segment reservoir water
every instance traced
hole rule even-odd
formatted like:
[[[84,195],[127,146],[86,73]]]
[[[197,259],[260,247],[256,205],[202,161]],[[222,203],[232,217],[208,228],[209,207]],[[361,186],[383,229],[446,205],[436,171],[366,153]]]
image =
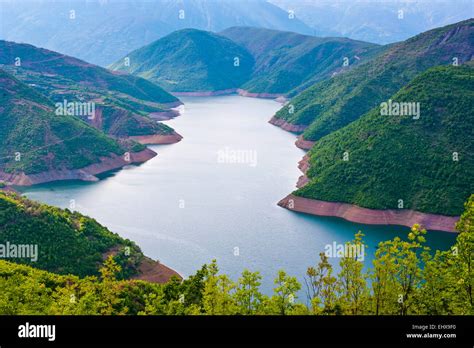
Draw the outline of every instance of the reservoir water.
[[[301,174],[296,165],[305,153],[294,146],[295,136],[269,124],[268,121],[281,105],[273,101],[233,96],[183,98],[185,112],[175,119],[166,122],[185,138],[177,144],[150,146],[159,155],[141,166],[131,166],[105,176],[101,181],[93,183],[65,182],[47,184],[21,189],[29,198],[60,207],[69,207],[73,199],[76,210],[94,218],[113,231],[136,242],[148,256],[155,258],[186,276],[192,274],[204,264],[216,258],[222,271],[236,279],[245,268],[262,273],[263,279],[262,290],[269,295],[273,286],[273,279],[280,268],[298,277],[304,287],[303,279],[307,267],[315,264],[327,244],[347,242],[359,230],[365,233],[366,249],[365,264],[370,265],[376,245],[397,235],[405,236],[408,229],[401,227],[360,225],[336,218],[318,217],[295,213],[276,206],[278,201],[295,189],[295,183]],[[426,239],[433,249],[448,249],[455,239],[455,234],[430,231]],[[331,259],[336,266],[339,259]]]

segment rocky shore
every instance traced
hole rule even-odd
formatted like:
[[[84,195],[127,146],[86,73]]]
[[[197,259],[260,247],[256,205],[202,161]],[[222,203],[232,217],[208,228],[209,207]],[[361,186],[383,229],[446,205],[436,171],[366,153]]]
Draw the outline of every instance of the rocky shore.
[[[79,169],[62,169],[52,170],[35,174],[16,173],[12,174],[0,171],[0,180],[10,185],[27,186],[55,181],[70,180],[95,181],[99,180],[96,175],[124,167],[124,166],[132,164],[139,164],[147,161],[158,154],[148,148],[138,152],[131,152],[130,157],[111,154],[110,157],[104,157],[99,160],[101,161]]]
[[[356,223],[380,225],[397,225],[411,227],[415,224],[420,224],[424,229],[451,232],[455,232],[455,225],[459,218],[455,216],[448,216],[425,213],[412,210],[403,209],[397,210],[392,209],[388,210],[381,210],[364,208],[351,204],[339,202],[331,202],[301,197],[291,194],[279,201],[278,205],[284,208],[294,211],[313,215],[338,217]],[[298,164],[299,169],[304,173],[299,177],[296,187],[300,188],[307,184],[309,180],[306,174],[309,168],[309,156],[307,153]]]
[[[156,134],[152,135],[134,136],[130,136],[129,138],[134,140],[142,144],[147,145],[167,144],[171,144],[176,143],[182,140],[182,136],[175,132],[172,132],[174,133],[164,135]]]
[[[154,261],[146,256],[139,266],[139,274],[131,278],[133,279],[142,280],[150,282],[159,283],[163,284],[168,282],[173,276],[177,277],[178,279],[182,279],[181,275],[172,269],[162,264],[158,261]]]
[[[289,123],[282,119],[278,118],[274,116],[270,119],[269,123],[278,127],[282,128],[282,129],[290,132],[299,133],[303,132],[307,127],[306,125],[294,125]]]
[[[456,217],[439,215],[423,213],[411,210],[381,210],[369,209],[345,203],[321,201],[297,196],[290,194],[279,202],[278,205],[290,210],[320,216],[330,216],[342,218],[349,221],[363,224],[386,225],[398,225],[411,227],[415,224],[419,224],[428,230],[434,230],[450,232],[455,232],[455,225],[460,217]]]
[[[279,102],[283,103],[287,100],[285,95],[281,94],[263,93],[256,93],[250,92],[246,90],[241,89],[237,89],[237,93],[241,96],[255,98],[270,99],[274,99]]]
[[[303,137],[303,135],[299,135],[295,143],[295,145],[299,148],[304,150],[309,151],[315,143],[314,141],[305,140]]]

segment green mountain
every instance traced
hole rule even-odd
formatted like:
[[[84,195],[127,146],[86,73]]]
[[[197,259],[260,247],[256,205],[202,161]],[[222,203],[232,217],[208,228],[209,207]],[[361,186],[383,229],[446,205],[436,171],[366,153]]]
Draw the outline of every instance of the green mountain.
[[[109,161],[117,167],[125,165],[121,156],[127,151],[131,151],[130,160],[134,162],[133,152],[145,150],[143,145],[128,141],[118,142],[74,116],[62,115],[56,115],[54,105],[49,99],[0,69],[0,180],[22,184],[50,181],[55,179],[54,173],[58,174],[57,179],[65,179],[68,174],[73,178],[77,178],[81,175],[87,175],[86,171],[76,171],[77,176],[73,177],[74,170],[81,169],[94,164],[98,165],[103,161]],[[40,175],[32,182],[23,180],[25,175]],[[41,177],[42,173],[49,173],[52,177]],[[155,154],[150,150],[146,150],[148,157]],[[94,173],[101,172],[97,166]]]
[[[367,208],[382,209],[399,208],[399,200],[403,200],[403,208],[443,215],[459,215],[463,209],[463,203],[474,190],[474,66],[467,65],[458,67],[450,66],[435,67],[421,74],[390,98],[393,112],[389,115],[383,115],[385,104],[373,109],[351,124],[322,138],[314,144],[310,152],[309,184],[296,191],[296,195],[319,200],[350,203]],[[398,102],[419,103],[420,112],[407,115],[397,116],[395,106]]]
[[[314,141],[352,122],[371,109],[387,99],[418,74],[433,66],[457,63],[461,64],[470,60],[474,54],[474,21],[472,19],[423,33],[403,42],[391,46],[382,54],[370,61],[342,74],[318,83],[291,100],[289,104],[280,110],[275,117],[291,124],[307,127],[303,135],[304,139]]]
[[[0,191],[0,243],[3,247],[0,250],[1,257],[19,263],[31,265],[37,268],[60,274],[74,274],[80,276],[98,275],[99,268],[103,262],[106,254],[113,254],[114,259],[122,266],[122,277],[127,278],[138,273],[138,268],[144,257],[138,246],[132,242],[124,239],[102,226],[94,220],[79,213],[53,207],[31,201],[13,193],[5,193]],[[34,246],[21,256],[18,250],[16,256],[12,252],[20,245],[29,245]]]
[[[225,37],[204,31],[192,29],[185,29],[173,33],[150,44],[132,52],[126,57],[111,65],[110,69],[130,73],[147,79],[170,91],[181,92],[206,91],[217,91],[238,88],[249,79],[254,63],[253,57],[243,48]]]
[[[295,94],[309,86],[334,74],[345,70],[352,66],[368,59],[382,48],[370,43],[343,38],[321,38],[293,33],[259,28],[243,27],[234,27],[223,31],[220,34],[243,46],[251,53],[255,60],[255,64],[251,79],[240,87],[252,93],[286,94],[295,89],[291,94]],[[348,66],[343,66],[346,57]]]
[[[87,122],[109,134],[118,137],[161,134],[170,134],[174,131],[170,127],[159,123],[147,116],[151,113],[171,113],[170,107],[180,104],[179,100],[151,82],[131,75],[114,73],[108,70],[68,56],[30,45],[16,43],[0,40],[0,67],[25,83],[33,87],[48,97],[55,103],[83,102],[94,103],[96,111],[95,118],[79,115]]]
[[[92,163],[102,156],[106,156],[112,153],[119,155],[125,152],[118,143],[76,118],[69,116],[59,116],[55,115],[53,106],[50,100],[3,71],[0,69],[0,99],[1,103],[0,134],[0,165],[6,172],[21,171],[28,173],[35,173],[45,171],[51,168],[58,168],[64,166],[74,168],[80,168]],[[15,162],[15,152],[20,154],[19,160]]]

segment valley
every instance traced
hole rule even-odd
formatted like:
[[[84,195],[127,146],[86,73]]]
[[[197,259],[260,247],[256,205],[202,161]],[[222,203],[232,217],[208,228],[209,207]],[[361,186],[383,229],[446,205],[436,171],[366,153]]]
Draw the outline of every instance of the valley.
[[[275,204],[293,190],[300,173],[296,165],[305,153],[293,145],[295,136],[266,123],[280,105],[274,101],[234,96],[216,97],[183,97],[184,106],[181,116],[166,122],[184,136],[183,140],[176,144],[149,147],[159,155],[137,167],[131,166],[103,177],[101,181],[93,183],[69,182],[18,188],[28,198],[67,209],[73,199],[75,203],[75,209],[94,218],[115,232],[136,242],[147,256],[158,259],[184,276],[195,274],[198,265],[217,259],[222,271],[235,279],[246,268],[261,272],[264,278],[262,289],[267,295],[273,287],[272,279],[282,267],[302,282],[308,265],[315,263],[326,244],[348,242],[358,230],[364,232],[367,245],[364,263],[367,267],[371,265],[378,242],[406,233],[407,228],[396,226],[374,226],[348,222],[341,219],[300,214],[283,209]],[[427,237],[428,243],[433,249],[447,249],[455,239],[455,234],[431,231]],[[338,259],[334,258],[332,262],[336,268]],[[236,156],[239,151],[245,156]]]
[[[231,0],[77,1],[73,10],[64,1],[53,1],[48,11],[41,1],[19,1],[18,6],[0,3],[0,290],[0,314],[179,314],[350,315],[473,314],[474,138],[474,19],[438,1],[432,10],[417,0],[396,11],[390,3],[372,11],[381,17],[367,23],[344,10],[365,11],[364,3],[321,5],[319,0],[305,1],[290,8],[287,0],[243,0],[240,5]]]

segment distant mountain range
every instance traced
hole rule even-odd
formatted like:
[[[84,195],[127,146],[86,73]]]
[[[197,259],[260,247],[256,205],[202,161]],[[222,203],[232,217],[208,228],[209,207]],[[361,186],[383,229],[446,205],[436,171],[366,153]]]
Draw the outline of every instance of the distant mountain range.
[[[350,68],[360,62],[365,61],[380,52],[383,48],[377,45],[348,39],[330,38],[318,38],[295,33],[248,27],[235,27],[226,30],[219,34],[193,29],[188,29],[175,32],[129,54],[110,66],[111,69],[136,75],[147,79],[172,92],[217,92],[240,89],[259,96],[286,95],[293,91],[295,93],[316,82]]]
[[[191,28],[217,32],[233,26],[248,26],[296,32],[321,37],[336,36],[382,44],[404,40],[424,31],[473,17],[474,13],[471,0],[393,0],[389,1],[381,0],[313,0],[309,1],[297,0],[90,0],[67,1],[55,0],[16,0],[12,1],[0,1],[0,39],[22,43],[27,43],[46,48],[104,66],[111,64],[132,51],[148,44],[176,30]],[[398,17],[401,9],[403,18]]]
[[[0,38],[11,41],[29,43],[83,59],[89,62],[105,66],[110,64],[134,50],[150,43],[174,31],[187,28],[193,28],[217,32],[233,26],[252,26],[291,31],[308,34],[312,32],[312,28],[295,18],[290,18],[287,12],[265,0],[187,0],[183,1],[171,0],[129,0],[81,0],[73,2],[59,1],[21,0],[12,2],[0,2]]]
[[[314,29],[312,34],[318,36],[339,36],[381,44],[386,44],[401,41],[425,31],[457,22],[474,17],[474,5],[473,0],[342,0],[270,0],[270,2],[288,11],[293,11],[295,18],[300,19]]]

